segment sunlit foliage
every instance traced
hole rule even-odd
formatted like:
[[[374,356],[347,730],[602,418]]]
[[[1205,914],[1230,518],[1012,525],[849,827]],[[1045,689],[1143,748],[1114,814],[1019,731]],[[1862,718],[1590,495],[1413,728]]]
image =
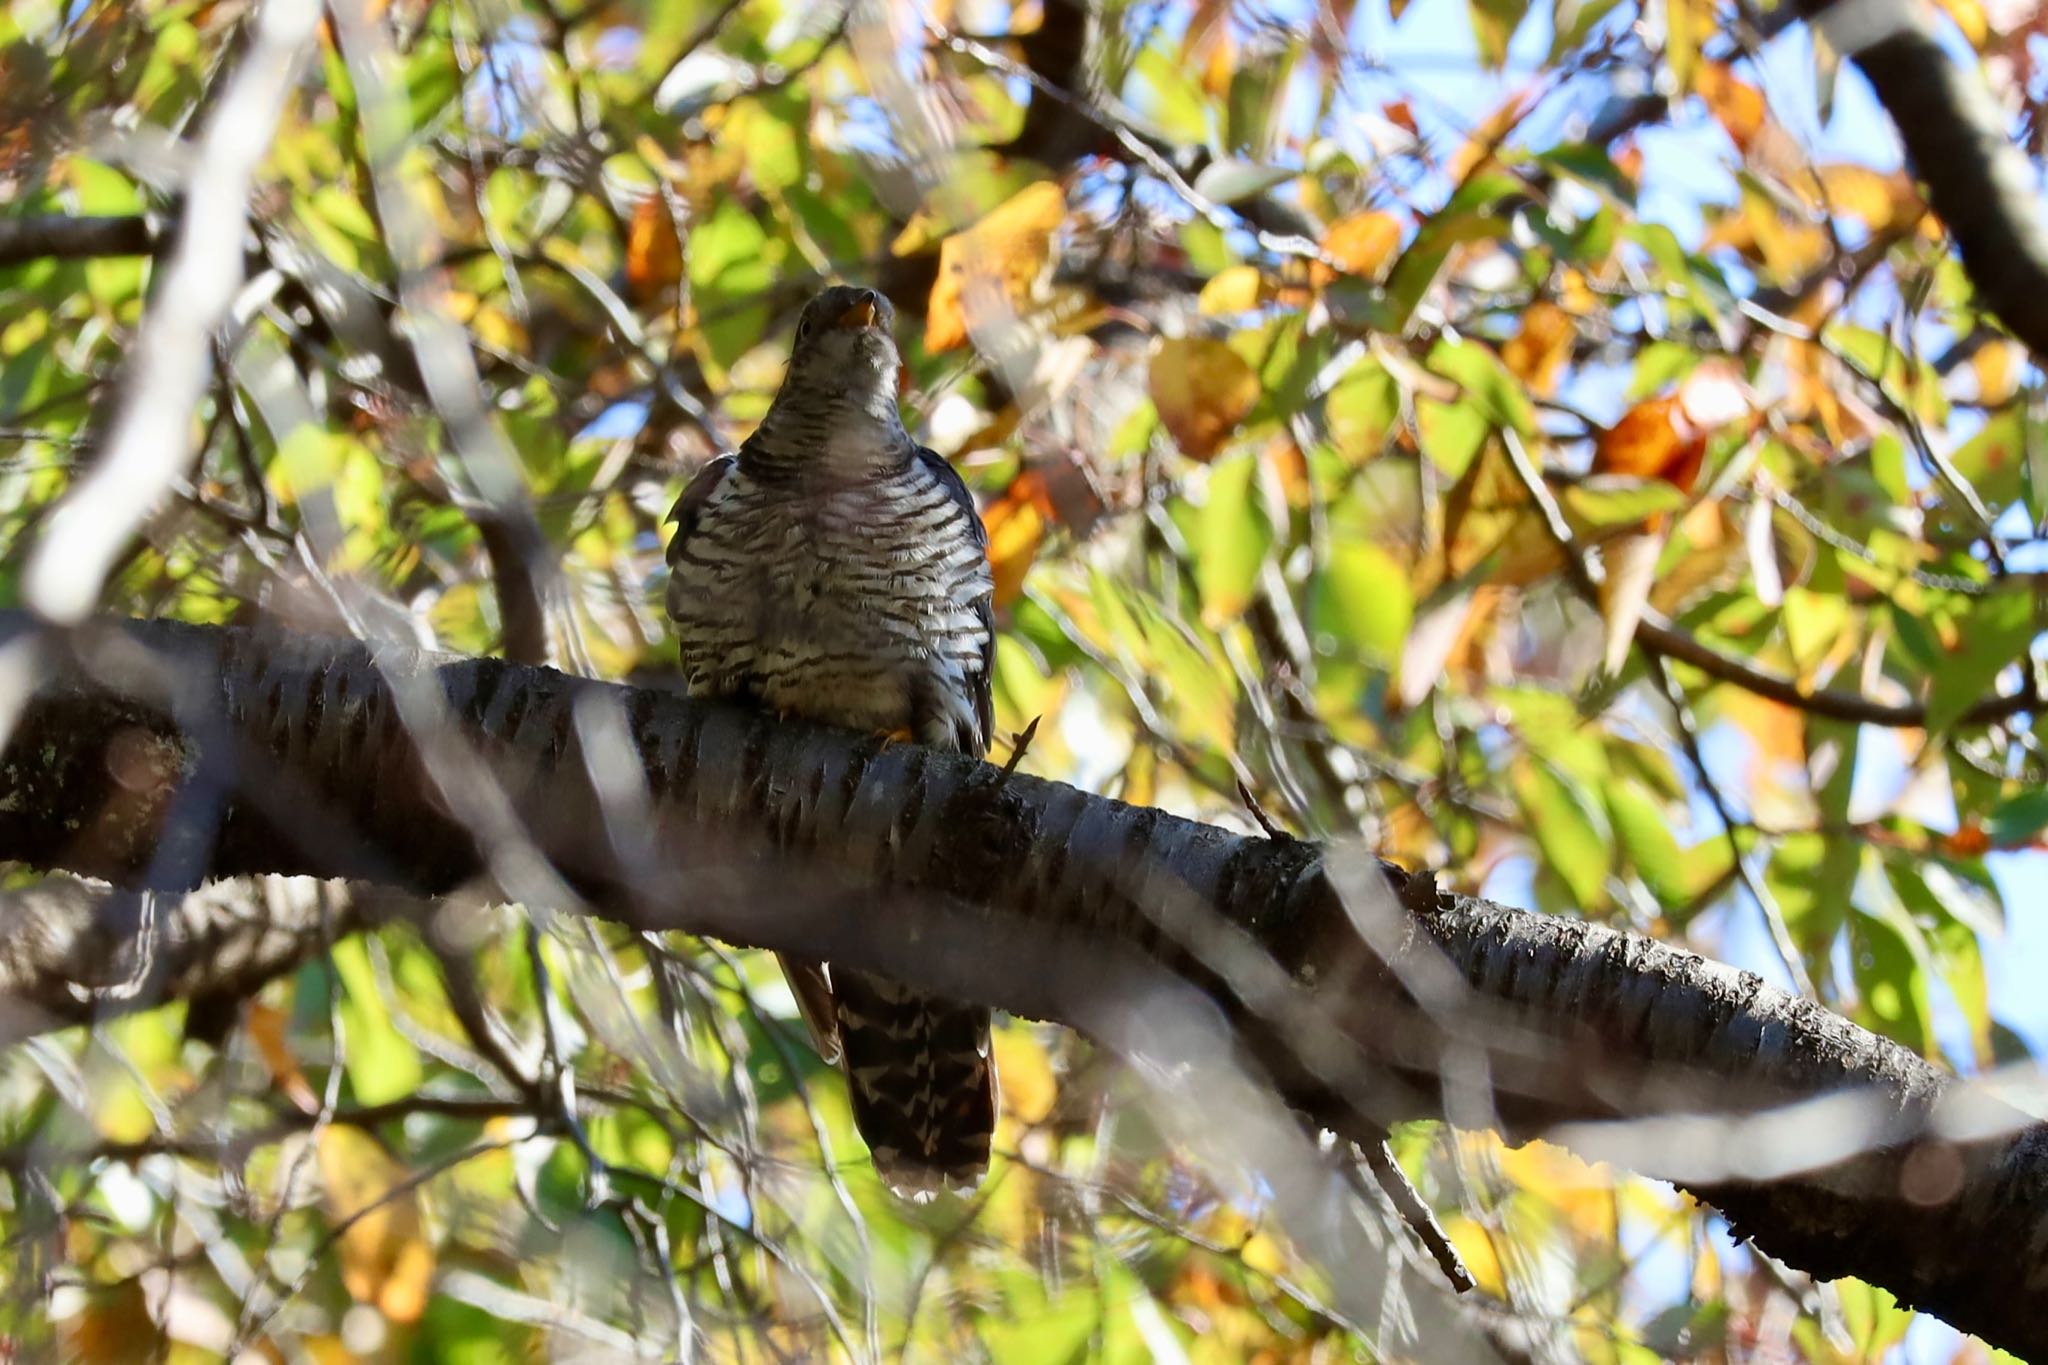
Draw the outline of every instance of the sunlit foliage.
[[[1994,1015],[1985,966],[2004,913],[1986,858],[2035,848],[2048,819],[2032,715],[1985,699],[2029,683],[2047,499],[2038,372],[1983,311],[1861,88],[1784,16],[1716,2],[1112,3],[656,3],[368,0],[349,24],[323,19],[257,177],[248,265],[192,435],[201,453],[120,560],[107,608],[205,622],[256,620],[497,653],[515,636],[522,517],[544,545],[531,635],[562,668],[660,683],[675,665],[657,602],[665,514],[692,469],[747,434],[778,382],[797,308],[826,279],[879,284],[900,308],[907,418],[983,499],[1000,606],[998,733],[1043,719],[1025,766],[1099,791],[1250,827],[1246,801],[1301,834],[1352,835],[1455,886],[1743,956],[1866,1026],[1968,1071],[2026,1052]],[[1006,1103],[994,1173],[973,1202],[906,1210],[868,1172],[839,1081],[808,1049],[771,960],[481,905],[348,937],[247,1004],[215,1040],[179,1004],[15,1047],[0,1063],[1,1338],[73,1360],[125,1360],[166,1331],[171,1358],[514,1360],[601,1350],[753,1360],[841,1353],[1020,1360],[1346,1359],[1377,1331],[1330,1308],[1330,1275],[1294,1254],[1247,1177],[1194,1164],[1111,1062],[1057,1029],[1009,1022],[995,1045]],[[1567,1356],[1878,1359],[1911,1317],[1853,1282],[1825,1292],[1747,1253],[1686,1200],[1559,1152],[1421,1125],[1395,1144],[1499,1311],[1551,1323]],[[11,216],[141,214],[175,243],[180,168],[247,42],[249,3],[26,3],[0,9],[0,210]],[[46,256],[0,266],[0,598],[14,603],[39,527],[110,415],[162,266],[137,255]],[[2016,7],[1950,0],[1951,22],[2039,145],[2043,50]],[[424,377],[419,311],[460,324],[510,485]]]

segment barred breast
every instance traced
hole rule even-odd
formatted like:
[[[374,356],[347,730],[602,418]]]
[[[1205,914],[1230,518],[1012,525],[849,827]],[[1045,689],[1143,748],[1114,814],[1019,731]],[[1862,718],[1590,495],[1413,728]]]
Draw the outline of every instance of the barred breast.
[[[706,471],[688,493],[677,509],[682,525],[671,545],[667,607],[675,625],[690,690],[696,696],[750,696],[783,713],[876,732],[907,731],[921,743],[980,754],[988,747],[989,575],[980,523],[951,470],[921,450],[898,469],[853,486],[806,488],[802,482],[759,478],[738,462]]]

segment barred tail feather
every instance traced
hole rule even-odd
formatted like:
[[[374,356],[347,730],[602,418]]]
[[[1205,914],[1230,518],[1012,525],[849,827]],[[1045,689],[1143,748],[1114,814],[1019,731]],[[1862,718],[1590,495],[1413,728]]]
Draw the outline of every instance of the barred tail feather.
[[[994,1069],[988,1046],[990,1012],[984,1008],[936,1000],[883,978],[834,970],[831,981],[855,1125],[869,1146],[878,1175],[899,1195],[922,1204],[942,1190],[972,1191],[986,1171],[996,1114]]]

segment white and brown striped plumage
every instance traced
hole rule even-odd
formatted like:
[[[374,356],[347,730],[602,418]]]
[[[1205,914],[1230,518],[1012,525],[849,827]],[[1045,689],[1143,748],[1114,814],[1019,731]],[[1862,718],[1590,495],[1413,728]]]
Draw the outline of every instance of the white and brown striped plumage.
[[[784,714],[886,734],[904,734],[931,747],[982,755],[991,731],[992,596],[985,533],[966,487],[944,459],[911,441],[898,415],[893,309],[874,291],[840,286],[825,290],[803,309],[785,382],[760,426],[735,455],[714,460],[689,484],[675,508],[667,602],[691,695],[749,699]],[[884,1178],[901,1193],[924,1198],[943,1186],[971,1186],[986,1166],[995,1097],[986,1009],[937,1001],[884,979],[786,959],[782,962],[823,1055],[844,1061],[857,1123]]]

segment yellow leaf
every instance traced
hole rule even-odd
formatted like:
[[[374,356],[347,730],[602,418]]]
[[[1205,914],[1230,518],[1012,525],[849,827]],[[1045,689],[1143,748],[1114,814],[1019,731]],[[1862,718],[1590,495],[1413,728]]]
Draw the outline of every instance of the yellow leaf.
[[[1021,310],[1030,302],[1052,262],[1052,241],[1066,213],[1065,194],[1056,182],[1042,181],[1028,185],[969,228],[949,236],[940,244],[938,274],[928,303],[925,340],[926,351],[936,354],[965,344],[974,328],[1002,316],[1005,310]]]
[[[1258,307],[1264,300],[1267,293],[1264,278],[1257,268],[1247,265],[1238,265],[1225,268],[1205,284],[1199,296],[1199,308],[1202,313],[1210,315],[1244,312]]]
[[[1336,260],[1347,273],[1375,278],[1395,255],[1400,245],[1402,232],[1400,220],[1392,214],[1379,211],[1367,211],[1336,221],[1325,232],[1321,244],[1325,252]],[[1311,281],[1318,286],[1327,285],[1337,274],[1329,267],[1318,262],[1311,266]]]
[[[1492,1239],[1481,1225],[1468,1217],[1454,1214],[1444,1219],[1444,1231],[1471,1274],[1480,1292],[1498,1299],[1506,1296],[1505,1277]]]
[[[1873,230],[1883,229],[1897,222],[1917,217],[1924,212],[1924,205],[1904,172],[1880,172],[1865,166],[1850,164],[1831,164],[1817,168],[1821,201],[1831,213],[1852,217]]]
[[[1268,1275],[1276,1275],[1286,1270],[1286,1259],[1278,1244],[1264,1232],[1255,1234],[1243,1243],[1239,1254],[1242,1261],[1247,1267]]]
[[[1249,365],[1222,341],[1208,338],[1172,338],[1161,341],[1152,358],[1149,373],[1149,390],[1161,421],[1184,453],[1203,462],[1211,458],[1257,401],[1261,384]]]
[[[374,1304],[389,1318],[400,1323],[416,1320],[424,1308],[434,1269],[434,1256],[424,1237],[414,1191],[395,1192],[409,1173],[361,1130],[337,1124],[321,1129],[318,1139],[318,1160],[323,1182],[323,1199],[331,1225],[347,1224],[336,1249],[344,1285],[357,1301]]]
[[[1026,1126],[1039,1124],[1050,1114],[1057,1097],[1055,1074],[1045,1047],[1026,1025],[996,1031],[991,1038],[1004,1109]]]
[[[1990,28],[1987,14],[1980,0],[1937,0],[1938,4],[1954,21],[1973,47],[1981,48],[1989,34]]]
[[[2017,388],[2017,372],[2015,343],[1995,338],[1985,343],[1971,356],[1971,365],[1978,384],[1978,401],[1989,406],[2001,405],[2011,399]]]
[[[1510,372],[1523,381],[1535,395],[1548,396],[1554,392],[1559,374],[1570,357],[1577,326],[1572,316],[1554,302],[1538,301],[1523,312],[1518,332],[1503,347],[1502,358]]]

